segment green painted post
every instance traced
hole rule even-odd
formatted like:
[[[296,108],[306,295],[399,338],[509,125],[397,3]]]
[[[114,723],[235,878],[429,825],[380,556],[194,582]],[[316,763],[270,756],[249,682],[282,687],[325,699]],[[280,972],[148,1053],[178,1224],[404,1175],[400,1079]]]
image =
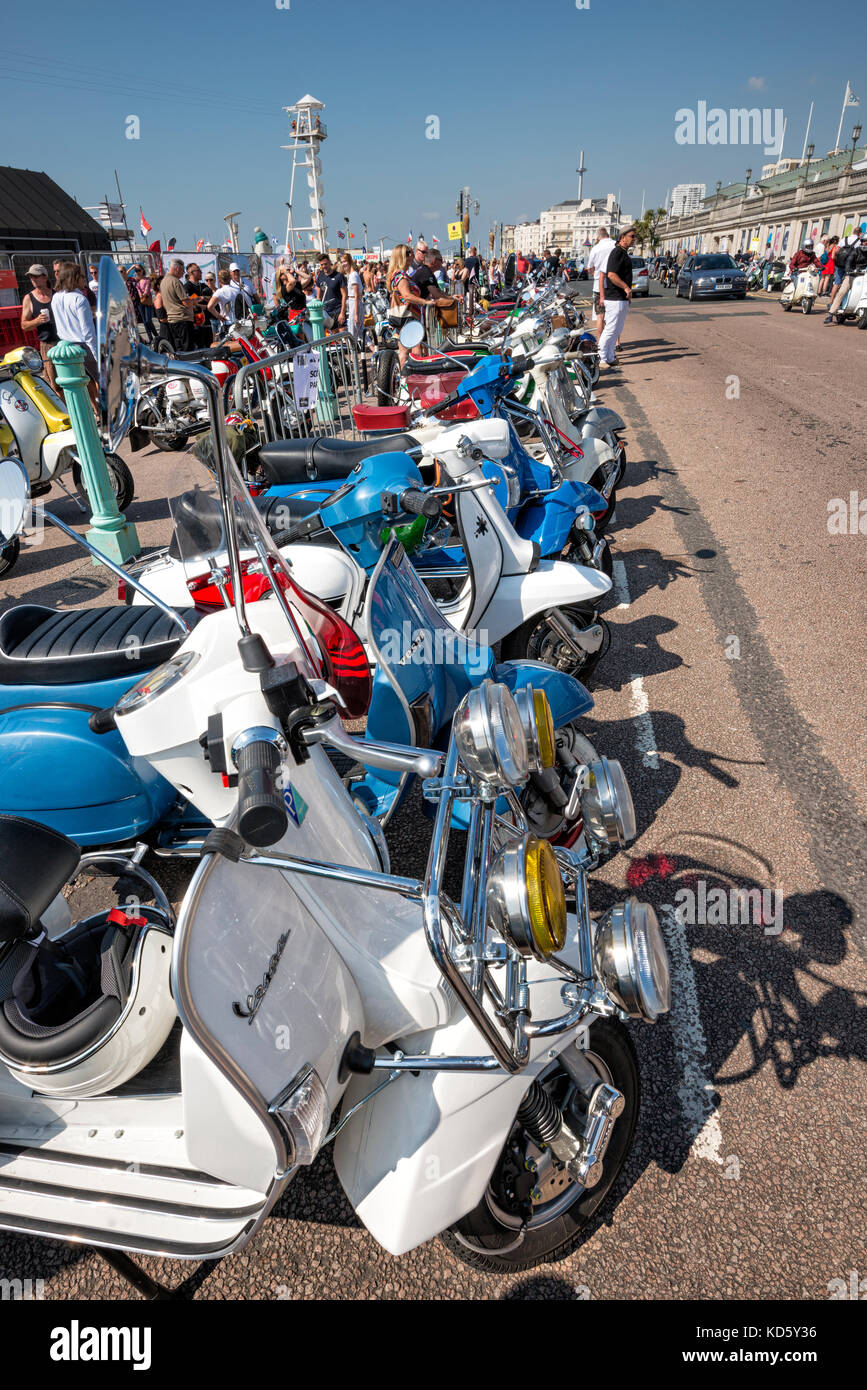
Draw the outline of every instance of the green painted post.
[[[91,527],[86,534],[87,540],[98,550],[117,563],[122,563],[140,553],[141,546],[133,523],[129,523],[118,509],[89,395],[84,367],[84,348],[79,344],[61,341],[50,349],[49,355],[55,367],[57,384],[63,391],[91,508]]]
[[[337,418],[336,401],[332,386],[327,359],[327,348],[323,345],[318,349],[320,361],[317,401],[315,412],[316,419],[320,424],[334,425]],[[308,300],[307,310],[313,332],[314,341],[324,337],[324,308],[322,302],[317,299]]]

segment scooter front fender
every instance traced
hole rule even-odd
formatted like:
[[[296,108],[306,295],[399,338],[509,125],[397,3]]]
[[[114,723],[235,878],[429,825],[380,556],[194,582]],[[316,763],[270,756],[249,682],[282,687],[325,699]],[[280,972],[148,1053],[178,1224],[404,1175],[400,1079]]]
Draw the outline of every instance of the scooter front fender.
[[[474,1208],[481,1199],[527,1089],[555,1055],[574,1043],[578,1030],[538,1041],[531,1045],[531,1061],[517,1076],[502,1072],[425,1072],[404,1075],[363,1106],[341,1132],[334,1146],[335,1168],[348,1198],[373,1237],[393,1255],[401,1255],[442,1232]],[[407,1053],[479,1055],[481,1037],[463,1012],[441,1029],[400,1042]],[[547,1018],[563,1013],[559,979],[535,961],[529,975],[535,977],[534,1002]],[[344,1114],[384,1079],[381,1071],[370,1077],[355,1077],[348,1086],[343,1104]],[[593,1020],[592,1014],[581,1025],[586,1028]]]
[[[611,579],[600,571],[589,567],[561,561],[542,561],[535,571],[526,574],[502,577],[484,614],[479,618],[476,638],[489,646],[515,630],[527,619],[543,613],[554,607],[584,605],[595,608],[611,589]]]
[[[588,428],[592,429],[593,434],[600,437],[608,433],[620,433],[626,430],[626,425],[622,417],[611,409],[604,407],[593,406],[583,417],[580,422],[583,435]]]

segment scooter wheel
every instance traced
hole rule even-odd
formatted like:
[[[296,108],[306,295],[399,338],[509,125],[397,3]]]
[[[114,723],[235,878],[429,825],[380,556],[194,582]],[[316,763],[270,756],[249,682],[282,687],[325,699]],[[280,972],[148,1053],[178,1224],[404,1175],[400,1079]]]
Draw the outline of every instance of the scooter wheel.
[[[376,383],[377,403],[381,406],[390,406],[397,403],[400,393],[400,367],[398,353],[390,348],[380,352],[377,360],[376,375]]]
[[[554,668],[565,671],[586,684],[598,664],[610,647],[611,631],[607,623],[597,618],[603,628],[603,639],[597,652],[582,653],[580,659],[550,627],[542,613],[529,618],[511,633],[502,639],[501,660],[537,660]],[[563,607],[563,613],[581,629],[594,619],[592,612],[577,605]]]
[[[134,480],[128,465],[117,454],[105,454],[106,464],[119,511],[124,512],[133,499],[134,493]],[[72,469],[73,479],[76,490],[83,501],[90,504],[84,481],[81,465],[76,463]]]
[[[586,1188],[570,1179],[567,1171],[541,1164],[535,1175],[524,1164],[539,1157],[539,1151],[517,1116],[482,1199],[472,1211],[441,1234],[440,1240],[454,1256],[470,1266],[491,1273],[512,1273],[566,1258],[582,1241],[590,1220],[610,1192],[632,1147],[641,1099],[640,1073],[634,1046],[623,1023],[604,1017],[591,1025],[585,1056],[601,1082],[614,1086],[624,1096],[624,1109],[614,1124],[597,1186]],[[581,1124],[577,1091],[564,1067],[555,1058],[537,1079],[573,1127]]]
[[[801,307],[802,314],[807,315],[811,313],[813,305],[813,300],[808,298],[802,300]]]
[[[19,558],[20,550],[20,541],[18,537],[15,537],[0,549],[0,577],[4,576],[10,572]]]
[[[867,329],[867,310],[863,310],[859,315],[857,319],[857,328],[861,330]]]

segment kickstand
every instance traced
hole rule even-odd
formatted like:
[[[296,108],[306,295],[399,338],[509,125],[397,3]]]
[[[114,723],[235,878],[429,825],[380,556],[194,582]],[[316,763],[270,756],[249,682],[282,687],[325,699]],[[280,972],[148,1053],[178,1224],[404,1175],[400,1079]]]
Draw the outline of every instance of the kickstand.
[[[201,1285],[210,1273],[220,1262],[220,1258],[205,1259],[196,1267],[195,1271],[176,1288],[172,1290],[154,1280],[124,1251],[101,1248],[96,1248],[96,1252],[127,1282],[140,1293],[146,1301],[164,1301],[185,1300]]]
[[[123,1251],[98,1248],[97,1253],[127,1282],[139,1292],[146,1301],[169,1301],[176,1295],[169,1289],[152,1279]]]
[[[78,494],[69,490],[63,481],[62,477],[58,476],[52,479],[70,499],[75,502],[81,512],[87,514],[88,508],[81,499]]]

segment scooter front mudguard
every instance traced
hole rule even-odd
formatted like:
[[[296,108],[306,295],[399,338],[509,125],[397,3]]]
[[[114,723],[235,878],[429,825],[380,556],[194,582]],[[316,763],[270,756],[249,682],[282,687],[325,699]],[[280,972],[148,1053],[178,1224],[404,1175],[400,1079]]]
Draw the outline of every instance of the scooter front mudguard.
[[[607,511],[607,500],[583,479],[573,474],[571,464],[566,479],[558,489],[541,499],[531,502],[522,509],[515,523],[518,534],[538,543],[542,557],[558,557],[570,539],[578,508],[587,506],[593,514]],[[586,468],[587,458],[585,454],[585,460],[575,460],[574,469]]]
[[[15,703],[0,713],[0,763],[4,770],[0,807],[4,813],[23,816],[53,827],[83,847],[115,843],[139,837],[161,821],[177,799],[177,791],[143,759],[131,757],[117,731],[98,736],[89,729],[88,718],[94,710],[112,705],[131,683],[128,679],[87,687],[53,687],[49,702],[44,688],[15,687]]]
[[[626,425],[622,418],[610,408],[594,406],[581,418],[581,433],[585,435],[601,438],[610,433],[619,434],[626,430]]]
[[[574,1042],[578,1030],[531,1044],[531,1061],[522,1073],[425,1072],[404,1075],[361,1108],[341,1132],[334,1145],[335,1169],[348,1198],[374,1239],[393,1255],[401,1255],[443,1231],[475,1207],[483,1195],[527,1088],[555,1055]],[[400,1041],[405,1052],[445,1055],[477,1055],[485,1050],[479,1034],[462,1010],[455,1019],[440,1030]],[[548,1018],[562,1013],[561,979],[535,961],[529,974],[536,979],[534,1003]],[[383,1081],[381,1071],[371,1077],[355,1077],[348,1085],[343,1104],[344,1113]],[[570,940],[565,951],[575,960],[574,941],[575,918],[570,918]]]

